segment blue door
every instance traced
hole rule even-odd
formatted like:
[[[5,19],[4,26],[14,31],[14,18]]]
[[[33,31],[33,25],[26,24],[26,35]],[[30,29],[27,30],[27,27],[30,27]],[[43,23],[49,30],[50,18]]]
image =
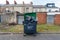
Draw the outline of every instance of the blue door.
[[[24,18],[24,16],[18,16],[18,17],[17,21],[18,19],[18,24],[23,24]]]
[[[47,15],[47,24],[54,24],[54,15]]]
[[[1,14],[0,16],[0,24],[1,22]]]

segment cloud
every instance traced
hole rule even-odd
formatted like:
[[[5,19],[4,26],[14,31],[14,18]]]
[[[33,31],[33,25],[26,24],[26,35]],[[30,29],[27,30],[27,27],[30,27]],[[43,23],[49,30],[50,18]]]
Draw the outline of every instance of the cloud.
[[[57,2],[55,5],[58,7],[60,7],[60,2]]]
[[[0,4],[4,4],[5,2],[5,0],[0,0]]]
[[[26,3],[30,3],[32,0],[17,0],[18,3],[22,3],[24,1]]]
[[[35,4],[39,5],[37,4],[41,5],[45,5],[47,3],[51,2],[55,3],[57,7],[60,7],[60,0],[21,0],[17,0],[15,1],[19,4],[22,4],[23,1],[27,4],[28,3],[29,5],[31,1],[33,2],[33,4],[37,5]],[[5,4],[6,2],[6,0],[0,0],[0,4]],[[14,0],[8,0],[10,4],[14,4]]]

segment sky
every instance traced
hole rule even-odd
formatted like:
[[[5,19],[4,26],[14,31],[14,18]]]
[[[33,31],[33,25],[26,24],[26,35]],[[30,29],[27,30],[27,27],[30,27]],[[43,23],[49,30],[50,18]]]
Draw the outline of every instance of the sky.
[[[48,3],[56,3],[54,4],[58,7],[60,7],[60,0],[19,0],[15,0],[18,4],[22,4],[23,1],[27,4],[28,3],[29,5],[31,1],[32,1],[34,5],[46,5]],[[0,0],[0,4],[5,4],[6,2],[6,0]],[[9,0],[8,0],[10,4],[14,4],[14,0]]]

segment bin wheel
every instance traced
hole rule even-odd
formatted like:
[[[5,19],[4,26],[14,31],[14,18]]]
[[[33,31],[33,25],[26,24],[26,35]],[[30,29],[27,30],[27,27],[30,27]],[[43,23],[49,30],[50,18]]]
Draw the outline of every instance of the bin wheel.
[[[33,34],[34,37],[36,37],[36,34]]]
[[[25,34],[23,34],[23,36],[28,36]]]

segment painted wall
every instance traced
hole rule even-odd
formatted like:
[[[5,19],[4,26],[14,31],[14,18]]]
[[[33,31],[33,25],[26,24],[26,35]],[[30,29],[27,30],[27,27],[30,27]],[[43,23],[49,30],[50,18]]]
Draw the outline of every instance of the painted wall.
[[[45,8],[33,8],[33,12],[46,12],[48,10]]]
[[[59,11],[59,8],[47,8],[47,12],[51,11],[52,12]]]
[[[22,9],[23,11],[23,7],[14,7],[14,11],[19,11],[17,12],[23,13]]]
[[[16,13],[12,14],[11,13],[9,14],[2,14],[1,17],[1,23],[13,23],[11,22],[17,23]]]
[[[53,15],[60,14],[60,12],[47,12],[47,15]]]

